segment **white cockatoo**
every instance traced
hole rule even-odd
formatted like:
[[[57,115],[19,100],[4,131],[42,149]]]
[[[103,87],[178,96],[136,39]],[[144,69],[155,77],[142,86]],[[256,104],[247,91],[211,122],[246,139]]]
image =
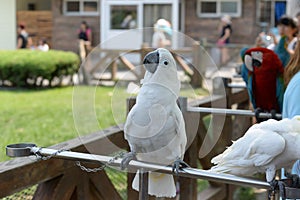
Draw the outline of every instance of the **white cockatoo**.
[[[249,128],[245,135],[236,141],[221,154],[213,158],[211,162],[216,165],[211,168],[211,171],[243,176],[250,176],[256,173],[266,173],[266,180],[271,184],[275,179],[276,170],[282,168],[290,169],[295,161],[300,158],[300,116],[296,116],[292,119],[285,119],[278,121],[272,119],[256,124]]]
[[[155,163],[163,165],[177,164],[183,166],[184,162],[180,162],[183,158],[187,141],[185,129],[185,125],[183,116],[176,102],[178,98],[180,89],[180,82],[178,78],[176,64],[172,54],[166,49],[160,48],[147,54],[144,59],[143,63],[146,69],[146,72],[135,104],[129,113],[124,127],[125,139],[128,141],[131,151],[122,161],[121,168],[125,168],[132,159],[136,158],[137,160]],[[172,175],[162,174],[155,172],[149,172],[148,194],[160,197],[172,197],[176,196],[176,189]],[[137,173],[131,186],[138,191],[139,181],[139,177]]]

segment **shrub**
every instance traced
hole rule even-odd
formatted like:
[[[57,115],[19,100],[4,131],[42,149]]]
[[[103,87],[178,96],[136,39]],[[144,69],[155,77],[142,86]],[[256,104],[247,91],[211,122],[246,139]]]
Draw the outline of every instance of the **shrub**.
[[[43,81],[44,80],[48,80],[51,87],[51,83],[54,78],[58,78],[61,80],[62,76],[66,76],[75,74],[79,68],[80,62],[78,55],[72,52],[68,52],[53,50],[47,52],[27,50],[0,50],[0,79],[2,82],[7,81],[14,86],[31,86],[29,85],[41,86]]]

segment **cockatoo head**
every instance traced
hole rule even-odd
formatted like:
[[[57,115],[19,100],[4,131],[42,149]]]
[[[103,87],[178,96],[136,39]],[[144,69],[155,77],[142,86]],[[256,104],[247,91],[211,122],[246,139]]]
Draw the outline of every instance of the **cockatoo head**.
[[[162,48],[158,48],[157,50],[151,52],[146,55],[143,61],[144,67],[146,68],[146,72],[142,83],[145,84],[158,84],[167,88],[170,90],[178,97],[180,88],[180,82],[178,78],[177,71],[176,63],[171,53],[166,49]]]

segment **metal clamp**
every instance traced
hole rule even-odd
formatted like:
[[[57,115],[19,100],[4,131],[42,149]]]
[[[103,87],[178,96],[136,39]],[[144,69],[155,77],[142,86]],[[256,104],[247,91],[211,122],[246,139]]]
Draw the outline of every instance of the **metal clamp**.
[[[11,144],[6,146],[6,155],[10,157],[22,157],[27,156],[34,155],[34,154],[31,149],[32,147],[36,147],[36,145],[32,143],[19,143],[15,144]]]

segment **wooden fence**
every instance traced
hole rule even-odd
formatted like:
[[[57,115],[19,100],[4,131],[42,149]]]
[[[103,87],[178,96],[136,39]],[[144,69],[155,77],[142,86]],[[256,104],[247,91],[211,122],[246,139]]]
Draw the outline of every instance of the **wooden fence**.
[[[95,79],[97,81],[113,81],[118,80],[117,72],[125,69],[130,71],[138,82],[144,75],[144,69],[137,70],[136,66],[141,64],[145,55],[154,49],[145,44],[143,44],[140,49],[105,49],[98,46],[90,52],[81,70],[83,76],[82,82],[85,84],[93,84]],[[208,68],[211,68],[215,72],[223,66],[232,65],[237,68],[241,64],[240,51],[243,48],[249,46],[245,44],[234,44],[226,45],[230,59],[222,65],[220,62],[221,52],[219,47],[214,44],[202,43],[195,41],[191,47],[183,47],[176,49],[169,49],[178,65],[181,69],[190,79],[190,84],[194,87],[201,87],[203,79]],[[135,63],[131,58],[135,56],[141,59]],[[104,72],[109,72],[111,76],[103,76]]]
[[[105,49],[97,47],[91,52],[89,54],[82,68],[83,78],[82,82],[86,84],[91,84],[92,79],[96,79],[101,81],[106,80],[112,81],[116,80],[118,70],[119,66],[123,66],[128,70],[134,75],[136,80],[140,80],[144,75],[144,70],[136,71],[136,65],[138,64],[131,62],[133,61],[129,59],[124,55],[131,55],[131,57],[137,56],[142,60],[138,63],[141,63],[146,54],[154,50],[146,44],[143,44],[141,48],[136,50],[126,49]],[[205,71],[205,66],[204,57],[207,56],[204,49],[199,42],[195,42],[192,47],[187,47],[178,49],[174,49],[170,50],[173,56],[179,67],[183,70],[185,74],[189,76],[191,80],[191,85],[195,87],[202,87],[202,76]],[[108,69],[110,72],[110,77],[102,78],[103,69]],[[100,76],[95,76],[96,72],[100,72]],[[189,57],[189,60],[184,59],[184,57]]]
[[[18,158],[0,163],[0,198],[13,194],[38,183],[38,187],[34,195],[33,199],[65,199],[122,199],[120,195],[105,172],[101,171],[97,173],[88,173],[82,170],[72,161],[52,158],[44,161],[36,161],[35,159],[26,157],[27,158]],[[230,144],[231,140],[241,136],[251,124],[251,118],[247,117],[226,117],[221,136],[217,143],[209,154],[204,157],[199,158],[200,149],[207,132],[203,119],[208,114],[203,114],[188,112],[183,113],[186,124],[186,130],[188,137],[196,131],[196,137],[187,141],[190,145],[185,154],[184,160],[192,167],[198,167],[199,160],[203,169],[209,169],[211,165],[210,161],[212,157],[224,150],[226,146]],[[118,150],[116,147],[128,150],[128,145],[123,136],[123,129],[116,126],[95,133],[58,144],[50,147],[54,149],[67,149],[78,152],[88,152],[87,149],[96,150],[95,154],[108,155],[114,153]],[[197,193],[197,183],[196,179],[184,178],[180,178],[181,186],[180,195],[181,199],[197,199],[197,195],[201,199],[231,199],[235,186],[210,182],[210,186],[200,194]],[[226,87],[226,96],[221,96],[214,93],[213,96],[200,100],[189,102],[189,106],[204,107],[209,107],[225,100],[227,103],[227,108],[232,108],[233,105],[241,109],[248,109],[248,95],[246,89],[234,89]],[[135,174],[127,173],[127,199],[138,199],[138,193],[131,188],[131,183]],[[135,99],[128,100],[128,110],[134,105]],[[218,131],[218,127],[213,127],[213,131]],[[88,167],[95,167],[95,164],[89,164]],[[218,114],[213,118],[218,121]],[[111,142],[115,144],[111,146]],[[228,83],[228,80],[224,82]]]

